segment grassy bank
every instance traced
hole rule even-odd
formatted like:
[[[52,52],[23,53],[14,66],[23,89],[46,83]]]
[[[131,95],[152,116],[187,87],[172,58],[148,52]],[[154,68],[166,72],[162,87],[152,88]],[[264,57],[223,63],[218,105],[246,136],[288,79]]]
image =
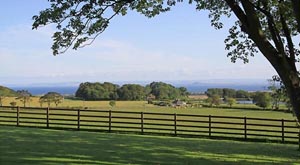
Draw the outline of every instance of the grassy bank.
[[[300,155],[296,145],[259,143],[246,142],[222,141],[203,139],[147,136],[97,133],[70,131],[62,131],[31,128],[9,127],[0,126],[0,164],[96,164],[105,164],[109,165],[122,164],[300,164]]]

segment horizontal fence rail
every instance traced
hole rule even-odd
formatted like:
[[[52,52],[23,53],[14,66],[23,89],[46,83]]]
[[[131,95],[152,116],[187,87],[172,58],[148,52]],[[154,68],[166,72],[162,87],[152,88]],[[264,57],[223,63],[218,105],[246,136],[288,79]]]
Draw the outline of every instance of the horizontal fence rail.
[[[66,129],[113,132],[129,132],[145,134],[160,134],[177,136],[206,137],[214,138],[250,140],[257,141],[269,141],[300,144],[299,129],[295,120],[256,118],[222,116],[202,115],[167,113],[139,112],[101,110],[75,109],[48,108],[28,107],[20,107],[0,106],[0,125],[7,125],[20,126],[35,127],[59,129]]]

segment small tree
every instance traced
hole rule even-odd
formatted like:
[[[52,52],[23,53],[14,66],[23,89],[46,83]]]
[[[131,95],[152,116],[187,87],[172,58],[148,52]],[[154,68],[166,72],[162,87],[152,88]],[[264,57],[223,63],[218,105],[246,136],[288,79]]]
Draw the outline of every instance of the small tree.
[[[204,101],[209,104],[210,107],[212,107],[213,103],[212,99],[213,98],[209,97]]]
[[[271,104],[271,97],[269,93],[263,92],[257,92],[254,96],[253,101],[256,105],[263,108],[264,109],[270,106]]]
[[[215,105],[217,106],[221,104],[221,100],[219,95],[213,95],[206,100],[206,101],[210,106],[211,108],[214,104]]]
[[[3,100],[6,98],[4,96],[0,96],[0,106],[4,105],[3,104]]]
[[[236,99],[232,98],[228,98],[227,97],[226,102],[231,108],[233,104],[236,104]]]
[[[18,97],[16,99],[21,101],[22,102],[24,107],[26,106],[26,103],[30,103],[31,99],[31,95],[32,97],[31,93],[26,90],[19,90],[18,92],[17,90]]]
[[[111,100],[110,102],[109,100],[109,104],[111,107],[112,108],[116,106],[116,101],[115,100]]]
[[[268,81],[270,85],[268,88],[271,92],[272,108],[273,109],[279,109],[279,103],[282,102],[286,102],[288,99],[285,86],[283,84],[279,76],[275,75],[271,77],[273,78],[268,80]]]
[[[48,93],[41,97],[40,97],[39,101],[41,105],[41,107],[44,102],[48,104],[48,107],[50,107],[51,103],[54,103],[56,106],[57,108],[58,104],[62,103],[63,99],[64,99],[62,95],[56,92],[48,92]]]
[[[42,109],[44,101],[44,100],[40,98],[39,101],[40,106]]]

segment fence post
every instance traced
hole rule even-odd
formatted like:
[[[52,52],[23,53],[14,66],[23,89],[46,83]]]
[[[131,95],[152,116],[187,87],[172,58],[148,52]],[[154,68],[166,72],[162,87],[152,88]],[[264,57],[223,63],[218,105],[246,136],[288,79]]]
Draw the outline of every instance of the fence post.
[[[300,128],[297,129],[299,129],[298,140],[298,149],[300,152]]]
[[[77,130],[80,130],[80,109],[78,109],[77,112]]]
[[[248,118],[244,117],[244,139],[247,140],[247,119]]]
[[[286,142],[285,141],[285,137],[283,136],[285,136],[284,129],[285,125],[284,127],[284,119],[282,119],[281,128],[282,126],[282,143]]]
[[[19,126],[20,120],[19,121],[20,115],[20,107],[18,105],[17,110],[17,126]]]
[[[211,137],[211,115],[209,115],[209,137]]]
[[[109,132],[111,132],[111,126],[112,122],[111,124],[112,120],[112,113],[110,109],[109,114]]]
[[[49,107],[47,107],[46,112],[46,127],[49,128]]]
[[[174,113],[174,133],[176,137],[177,135],[177,115],[178,114]]]
[[[145,133],[144,132],[144,115],[142,111],[141,113],[141,134]]]

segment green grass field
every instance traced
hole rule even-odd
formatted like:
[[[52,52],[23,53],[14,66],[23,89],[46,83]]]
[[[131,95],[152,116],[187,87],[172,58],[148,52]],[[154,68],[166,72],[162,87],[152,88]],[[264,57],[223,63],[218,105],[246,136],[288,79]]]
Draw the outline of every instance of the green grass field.
[[[300,164],[300,153],[297,149],[297,145],[262,143],[244,142],[240,142],[221,140],[216,140],[152,136],[128,135],[121,134],[84,132],[72,131],[65,131],[16,127],[8,127],[0,126],[0,164],[18,165],[33,164],[47,165],[64,164],[105,164],[109,165],[126,164],[150,164],[154,165],[163,164],[187,164],[191,165],[206,164]]]
[[[213,115],[229,116],[244,117],[261,117],[266,118],[283,119],[287,119],[294,120],[295,118],[291,113],[277,112],[276,111],[258,110],[233,109],[206,108],[179,108],[179,109],[168,107],[162,107],[149,104],[145,101],[116,101],[116,105],[113,109],[109,105],[109,101],[91,101],[73,100],[65,99],[62,104],[59,104],[59,107],[70,108],[82,108],[87,107],[88,109],[117,110],[125,111],[146,112],[162,112],[167,113],[190,114]],[[11,97],[9,98],[5,98],[3,102],[3,106],[10,106],[9,102],[16,101],[18,106],[22,106],[21,102]],[[26,106],[40,107],[38,100],[40,99],[37,97],[33,97],[31,102]],[[237,107],[246,107],[248,108],[255,105],[234,105]],[[46,107],[45,103],[42,107]],[[53,104],[52,107],[56,107]]]
[[[181,116],[179,114],[223,116],[255,118],[259,118],[280,119],[280,121],[272,122],[263,121],[247,120],[247,124],[264,124],[282,126],[281,119],[288,120],[295,120],[291,113],[287,113],[275,111],[259,110],[207,108],[203,107],[193,108],[177,108],[156,106],[151,104],[148,104],[144,101],[117,101],[115,107],[111,108],[109,105],[109,101],[92,101],[70,100],[66,99],[59,107],[82,109],[80,115],[96,116],[96,117],[82,117],[81,120],[90,120],[99,121],[102,123],[82,121],[80,128],[83,129],[95,129],[101,131],[108,131],[108,112],[95,111],[93,112],[85,112],[84,107],[97,110],[112,110],[113,121],[112,128],[113,131],[124,131],[124,128],[117,128],[120,127],[137,127],[132,129],[125,129],[128,131],[140,132],[140,124],[129,124],[132,123],[141,123],[140,112],[169,113],[169,116],[149,115],[143,116],[146,118],[167,119],[172,121],[145,120],[145,132],[153,133],[174,134],[174,128],[172,119],[174,119],[174,114],[177,113],[177,120],[184,120],[208,121],[208,117],[204,118]],[[77,128],[77,111],[71,111],[51,110],[50,107],[50,128]],[[46,110],[26,110],[21,107],[20,122],[22,126],[33,126],[46,127]],[[202,136],[207,136],[208,128],[202,128],[204,127],[208,127],[208,123],[189,122],[177,121],[177,125],[191,125],[194,127],[185,127],[177,126],[178,134]],[[282,129],[281,127],[266,127],[251,125],[246,128],[251,129],[271,131],[278,131],[276,132],[248,131],[247,133],[276,136],[267,138],[254,135],[248,136],[248,138],[256,138],[264,140],[270,140],[281,141]],[[212,124],[213,127],[227,127],[222,129],[212,129],[213,132],[237,133],[238,135],[218,133],[212,135],[218,137],[223,136],[237,138],[244,138],[244,124],[235,125],[227,124],[222,124]],[[17,111],[8,109],[0,115],[15,117],[13,118],[4,118],[0,122],[2,124],[16,125],[16,114],[8,113]],[[298,141],[298,128],[285,128],[284,131],[297,132],[295,133],[285,133],[285,136],[293,138],[284,139],[294,143]],[[244,119],[211,118],[213,122],[234,122],[243,123]],[[31,102],[30,106],[39,107],[38,98],[34,97]],[[296,126],[296,122],[285,122],[284,125],[293,127]],[[126,113],[114,113],[114,111],[127,112],[139,112],[138,114]],[[6,105],[14,98],[6,98],[4,105]],[[130,117],[136,119],[127,119],[115,118],[118,117]],[[158,126],[152,124],[165,124],[169,126]],[[226,128],[236,128],[241,130],[231,130]],[[29,114],[33,112],[39,113],[39,115],[33,114]],[[38,124],[27,122],[41,122]],[[205,131],[203,132],[195,132],[193,131]],[[51,124],[52,123],[62,123],[60,124]],[[29,118],[38,118],[36,119],[27,119]],[[158,130],[160,129],[169,129],[167,130]],[[97,116],[105,116],[101,118]],[[61,121],[63,120],[70,120],[68,121]],[[12,121],[9,123],[5,121]],[[58,121],[54,119],[60,119]]]
[[[13,127],[8,127],[0,126],[0,164],[255,164],[300,164],[299,153],[297,150],[297,145],[245,142],[247,143],[233,141],[200,139],[196,138],[180,138],[160,136],[147,136],[101,133],[77,131],[63,131],[31,128]],[[191,114],[221,116],[253,117],[294,120],[295,118],[289,113],[259,110],[231,109],[207,108],[181,108],[161,107],[148,104],[144,101],[117,101],[115,107],[111,108],[108,101],[92,101],[70,100],[66,99],[59,107],[82,109],[87,106],[90,109],[94,109],[118,111],[145,112],[153,112],[175,114]],[[45,110],[33,110],[38,112],[41,111],[41,115],[22,114],[21,117],[40,117],[45,118]],[[39,107],[38,98],[34,97],[28,106]],[[82,111],[82,115],[107,115],[107,113],[94,112],[90,113]],[[77,111],[68,113],[76,116],[71,117],[61,116],[65,119],[76,119]],[[3,105],[8,105],[14,98],[6,98]],[[55,111],[50,109],[50,120],[53,113],[65,113],[58,110]],[[32,112],[32,110],[25,110],[21,108],[21,112]],[[129,119],[119,121],[131,122],[135,120]],[[139,117],[134,115],[123,114],[126,116]],[[253,126],[254,129],[267,129]],[[178,119],[188,119],[185,117],[178,117]],[[226,122],[231,120],[222,119],[221,121]],[[22,119],[21,121],[31,121],[27,119]],[[25,122],[20,124],[26,126]],[[76,122],[71,122],[75,124],[74,129],[76,126]],[[177,124],[187,124],[183,122]],[[46,120],[40,120],[42,123]]]

